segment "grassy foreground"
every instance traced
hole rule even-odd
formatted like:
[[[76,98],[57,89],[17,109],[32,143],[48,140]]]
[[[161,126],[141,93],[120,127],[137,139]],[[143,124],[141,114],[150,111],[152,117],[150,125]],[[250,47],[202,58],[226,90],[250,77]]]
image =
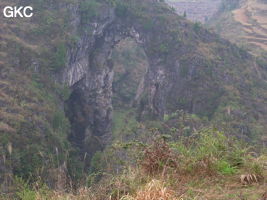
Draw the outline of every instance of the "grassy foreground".
[[[101,172],[100,179],[72,192],[71,190],[65,191],[50,191],[41,181],[30,186],[18,178],[17,183],[18,187],[15,197],[9,198],[4,196],[0,199],[45,200],[63,200],[67,199],[76,200],[157,200],[210,200],[214,199],[223,200],[262,200],[266,199],[267,185],[265,180],[267,176],[267,155],[263,152],[260,153],[235,139],[235,138],[226,137],[222,132],[212,129],[205,129],[189,137],[180,138],[179,141],[169,141],[168,136],[156,136],[151,143],[145,144],[138,142],[119,144],[117,148],[113,148],[113,153],[121,156],[125,161],[120,171],[116,173]],[[99,161],[104,159],[107,162],[112,162],[102,156]],[[127,156],[122,156],[121,152],[126,152]]]

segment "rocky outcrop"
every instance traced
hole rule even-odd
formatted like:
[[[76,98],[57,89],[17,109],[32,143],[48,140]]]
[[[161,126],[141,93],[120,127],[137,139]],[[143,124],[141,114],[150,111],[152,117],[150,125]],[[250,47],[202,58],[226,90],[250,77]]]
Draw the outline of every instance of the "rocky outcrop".
[[[101,149],[110,141],[113,104],[112,106],[114,68],[111,56],[113,50],[120,41],[128,37],[132,38],[143,48],[147,58],[148,66],[133,101],[138,108],[140,119],[147,117],[161,119],[165,114],[181,109],[211,118],[225,99],[231,92],[226,85],[230,85],[238,90],[242,96],[248,94],[241,88],[252,87],[246,80],[251,80],[257,77],[252,64],[251,56],[228,42],[200,27],[189,23],[184,19],[179,17],[168,7],[162,3],[158,3],[133,1],[132,3],[120,5],[119,10],[105,6],[101,8],[101,15],[86,24],[81,25],[80,15],[77,9],[73,9],[74,34],[79,34],[80,39],[76,44],[69,48],[67,66],[62,73],[61,79],[72,88],[72,94],[66,104],[66,111],[72,125],[72,132],[70,138],[82,151],[84,156],[91,155],[96,151]],[[236,71],[249,70],[249,76],[236,75]],[[138,6],[149,7],[143,14],[136,11]],[[79,33],[81,26],[87,30]],[[230,64],[225,64],[226,60]],[[236,81],[241,84],[236,85]]]
[[[61,80],[70,87],[72,88],[73,92],[66,104],[66,110],[72,125],[72,132],[70,139],[85,153],[90,157],[95,151],[99,150],[110,141],[111,133],[112,112],[113,108],[112,103],[112,88],[114,72],[113,67],[113,62],[111,58],[112,51],[116,45],[123,39],[127,37],[131,37],[141,43],[139,35],[134,29],[133,27],[125,27],[121,24],[116,22],[116,17],[113,9],[109,8],[103,8],[101,19],[97,21],[86,24],[92,31],[89,33],[85,31],[82,33],[81,38],[75,46],[70,48],[68,52],[68,63],[62,74]],[[79,13],[73,13],[74,21],[78,22],[77,18],[80,19]],[[78,30],[81,24],[75,22],[74,26],[76,26],[75,30]],[[76,8],[72,10],[76,12]]]
[[[73,90],[72,94],[66,104],[66,111],[72,125],[72,132],[70,139],[85,153],[90,155],[97,150],[101,149],[101,147],[108,143],[111,135],[112,112],[113,108],[112,103],[112,88],[114,72],[113,67],[113,62],[111,59],[111,54],[115,46],[122,40],[128,37],[132,38],[140,45],[146,49],[147,41],[151,39],[144,31],[141,31],[132,24],[127,24],[122,20],[117,18],[113,9],[103,10],[103,15],[97,22],[87,23],[92,30],[89,34],[85,32],[79,37],[81,38],[75,46],[70,48],[68,52],[68,63],[62,74],[61,80]],[[151,56],[148,59],[149,64],[153,68],[148,70],[147,74],[144,74],[138,90],[133,101],[138,103],[143,93],[147,93],[147,104],[143,111],[158,116],[163,116],[165,109],[165,97],[171,86],[166,75],[165,68],[162,63],[162,59]],[[78,30],[80,25],[78,22],[80,17],[77,9],[73,9],[73,13],[75,30]]]
[[[10,23],[10,19],[0,19],[0,25],[6,29],[1,29],[0,56],[0,157],[0,184],[10,185],[12,174],[34,182],[41,176],[47,176],[48,180],[56,174],[62,174],[57,180],[51,180],[51,187],[56,187],[58,181],[64,185],[66,168],[59,169],[65,161],[70,178],[77,179],[85,170],[81,168],[86,160],[90,165],[90,159],[94,152],[103,148],[109,141],[111,137],[112,113],[115,106],[113,98],[122,87],[117,86],[127,80],[127,75],[131,70],[120,73],[122,79],[117,79],[118,71],[112,59],[112,53],[120,41],[130,37],[143,49],[146,61],[143,69],[139,71],[133,86],[123,88],[126,93],[131,88],[131,95],[127,95],[127,102],[136,107],[128,110],[126,117],[131,119],[135,117],[143,123],[148,119],[161,120],[165,114],[172,116],[177,110],[194,114],[216,126],[222,124],[226,131],[241,136],[265,135],[267,110],[266,103],[266,84],[262,79],[267,77],[263,69],[267,67],[265,62],[256,63],[251,55],[203,28],[197,23],[191,23],[184,18],[179,16],[163,2],[154,0],[82,1],[40,1],[27,0],[36,6],[36,15],[33,19],[16,20]],[[6,148],[11,144],[14,149],[10,158]],[[62,82],[72,90],[69,98],[69,91],[57,82]],[[132,77],[127,81],[132,84]],[[49,174],[48,169],[55,169]],[[70,145],[67,136],[74,146]],[[10,1],[3,0],[8,5]],[[65,57],[66,65],[63,70]],[[65,106],[65,113],[61,109]]]

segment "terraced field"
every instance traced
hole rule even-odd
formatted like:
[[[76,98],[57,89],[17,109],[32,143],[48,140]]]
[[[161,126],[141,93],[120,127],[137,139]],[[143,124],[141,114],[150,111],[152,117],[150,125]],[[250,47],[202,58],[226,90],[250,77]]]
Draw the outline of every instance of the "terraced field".
[[[237,9],[232,12],[233,14],[234,20],[242,25],[242,28],[245,33],[245,35],[241,37],[248,42],[248,44],[257,46],[267,51],[267,4],[259,1],[260,0],[248,0],[240,7],[242,8]]]
[[[180,15],[184,15],[185,12],[187,18],[190,20],[199,22],[204,23],[211,19],[214,14],[218,11],[221,0],[197,0],[199,1],[193,0],[167,0],[167,4],[168,2],[172,7],[176,9],[177,13]]]
[[[217,13],[213,19],[209,21],[208,26],[223,37],[237,44],[245,49],[250,51],[254,55],[258,56],[267,55],[267,3],[261,0],[244,0],[240,1],[240,5],[236,8],[232,10],[228,10],[221,12]]]
[[[178,14],[182,15],[186,12],[186,16],[189,20],[201,22],[203,23],[208,22],[208,26],[210,27],[220,34],[225,38],[243,47],[251,52],[256,55],[260,55],[267,52],[267,3],[261,0],[244,0],[239,2],[241,2],[238,8],[230,11],[221,12],[221,0],[217,0],[213,1],[209,0],[168,0],[167,2],[173,7],[175,8]]]

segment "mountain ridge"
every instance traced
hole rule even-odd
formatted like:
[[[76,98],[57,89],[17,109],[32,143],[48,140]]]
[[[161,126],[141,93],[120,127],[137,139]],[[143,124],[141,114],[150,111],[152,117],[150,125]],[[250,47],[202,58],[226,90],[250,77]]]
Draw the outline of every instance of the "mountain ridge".
[[[125,104],[127,108],[134,105],[133,113],[137,121],[145,122],[149,120],[162,121],[165,115],[171,115],[179,110],[194,114],[216,126],[221,127],[238,136],[248,138],[259,137],[265,133],[267,109],[265,103],[267,92],[264,71],[251,54],[202,27],[197,23],[192,23],[179,16],[163,2],[134,0],[126,1],[69,1],[57,1],[53,4],[28,1],[34,5],[40,6],[39,13],[31,20],[13,20],[11,24],[7,19],[1,19],[1,24],[7,28],[1,36],[1,82],[1,153],[5,157],[0,159],[3,164],[7,156],[10,160],[0,171],[3,175],[8,172],[25,179],[30,178],[34,182],[38,176],[46,177],[50,187],[54,185],[47,174],[52,174],[48,168],[62,171],[67,164],[66,174],[60,174],[67,179],[76,180],[82,178],[84,170],[89,171],[92,157],[112,141],[113,104]],[[114,95],[122,95],[113,91],[114,62],[112,60],[112,54],[117,44],[130,37],[143,50],[147,64],[147,70],[135,68],[141,75],[130,105],[121,98],[113,99]],[[8,152],[11,143],[14,152]],[[126,72],[133,73],[125,67]],[[258,70],[263,77],[257,75]]]

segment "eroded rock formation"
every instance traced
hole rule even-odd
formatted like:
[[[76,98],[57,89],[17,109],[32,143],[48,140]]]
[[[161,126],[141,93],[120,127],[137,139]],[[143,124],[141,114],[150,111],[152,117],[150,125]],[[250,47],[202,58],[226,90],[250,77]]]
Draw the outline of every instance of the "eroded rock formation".
[[[256,78],[256,74],[251,66],[243,63],[251,63],[251,56],[224,40],[202,28],[189,23],[184,19],[179,17],[168,7],[156,3],[145,12],[146,16],[135,12],[129,7],[123,7],[124,11],[117,13],[115,8],[105,7],[101,8],[103,14],[93,21],[81,25],[81,17],[78,9],[73,8],[73,16],[74,34],[79,34],[80,38],[78,42],[68,50],[68,66],[64,69],[61,79],[72,88],[73,93],[66,104],[66,110],[72,125],[71,139],[86,154],[92,155],[95,151],[99,150],[109,142],[111,136],[112,108],[112,90],[114,71],[111,56],[113,50],[120,41],[128,37],[132,38],[144,49],[149,65],[133,101],[138,108],[141,118],[150,117],[160,119],[167,113],[173,112],[178,109],[208,117],[212,117],[226,96],[231,93],[225,85],[231,85],[245,95],[246,91],[241,88],[247,87],[245,81]],[[246,69],[252,72],[247,77],[234,75],[235,71]],[[140,6],[149,2],[139,2]],[[121,16],[124,12],[129,12],[126,16]],[[79,32],[81,27],[86,29]],[[238,81],[240,85],[233,85]],[[230,64],[225,64],[226,60]]]

